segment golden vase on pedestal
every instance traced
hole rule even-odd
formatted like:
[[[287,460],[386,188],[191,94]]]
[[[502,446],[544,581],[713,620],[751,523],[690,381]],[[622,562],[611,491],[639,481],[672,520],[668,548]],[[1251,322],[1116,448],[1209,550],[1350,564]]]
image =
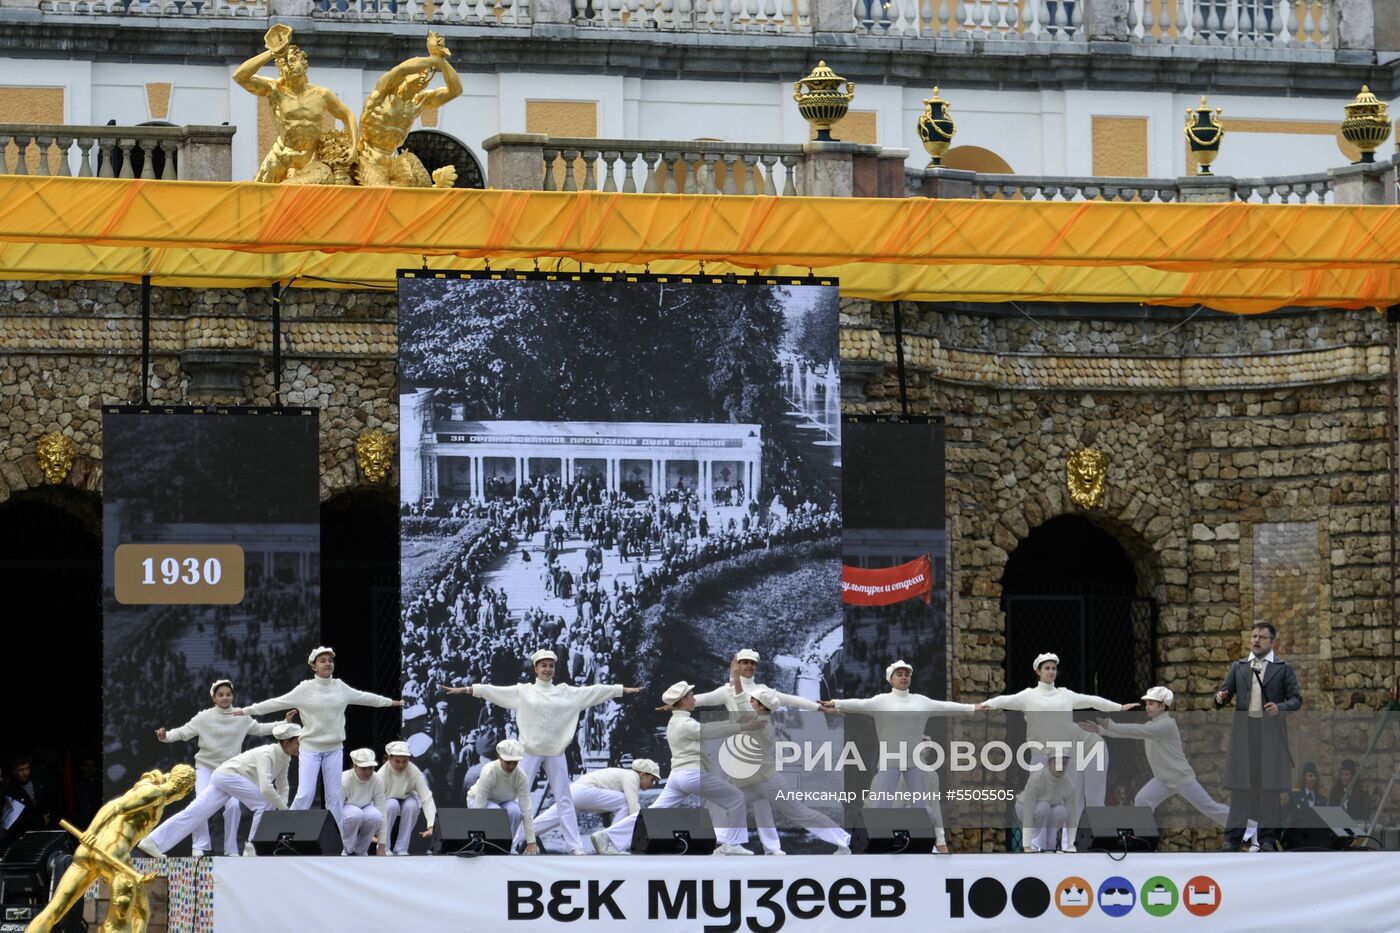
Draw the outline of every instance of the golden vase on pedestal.
[[[1225,130],[1220,119],[1221,109],[1209,107],[1205,96],[1201,96],[1201,107],[1187,111],[1187,122],[1184,128],[1191,156],[1196,160],[1201,175],[1213,175],[1210,166],[1218,154]]]
[[[855,84],[838,75],[828,67],[823,60],[807,77],[794,82],[794,99],[798,105],[799,113],[816,129],[816,141],[834,141],[829,129],[846,115],[853,96]],[[840,85],[844,82],[846,86],[844,91],[840,90]]]
[[[942,158],[950,146],[951,140],[956,132],[956,124],[950,116],[948,102],[939,97],[939,88],[935,87],[931,98],[924,100],[925,109],[917,122],[917,131],[925,149],[931,157],[929,168],[942,165]]]
[[[1361,156],[1357,164],[1375,162],[1375,150],[1390,136],[1391,128],[1387,105],[1370,92],[1368,86],[1363,85],[1355,100],[1344,107],[1346,115],[1342,125],[1342,136],[1361,151]]]

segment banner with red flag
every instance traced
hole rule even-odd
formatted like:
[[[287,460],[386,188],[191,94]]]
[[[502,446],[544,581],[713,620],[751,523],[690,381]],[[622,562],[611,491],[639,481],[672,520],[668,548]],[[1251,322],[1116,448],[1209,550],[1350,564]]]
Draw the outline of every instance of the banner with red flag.
[[[847,604],[867,606],[881,606],[895,604],[917,596],[930,603],[932,592],[932,569],[930,556],[926,554],[912,561],[887,568],[866,569],[842,564],[842,601]]]

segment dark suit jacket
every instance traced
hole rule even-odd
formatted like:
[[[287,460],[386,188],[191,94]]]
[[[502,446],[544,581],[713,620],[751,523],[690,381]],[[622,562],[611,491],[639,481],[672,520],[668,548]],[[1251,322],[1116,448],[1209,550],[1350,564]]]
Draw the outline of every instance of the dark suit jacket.
[[[1302,705],[1300,686],[1291,665],[1279,660],[1267,664],[1262,676],[1262,703],[1276,703],[1282,713],[1277,716],[1265,715],[1258,723],[1262,736],[1258,786],[1252,784],[1249,738],[1249,702],[1253,685],[1253,670],[1248,660],[1234,661],[1227,675],[1218,688],[1234,698],[1236,705],[1223,784],[1230,789],[1261,789],[1287,791],[1292,787],[1293,762],[1288,747],[1286,713],[1296,712]]]

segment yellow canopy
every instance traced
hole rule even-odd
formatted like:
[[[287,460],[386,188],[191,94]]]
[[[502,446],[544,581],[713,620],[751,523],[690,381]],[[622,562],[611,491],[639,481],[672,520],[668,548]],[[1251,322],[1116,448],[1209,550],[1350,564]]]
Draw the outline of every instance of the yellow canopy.
[[[812,269],[839,276],[843,295],[880,300],[1140,302],[1165,305],[1203,305],[1247,314],[1290,305],[1360,308],[1400,303],[1400,208],[1360,206],[797,198],[369,188],[0,176],[0,278],[137,280],[147,274],[157,286],[245,287],[295,279],[295,285],[392,285],[400,268],[473,269],[489,258],[493,268],[592,269],[691,273],[757,270],[787,275]]]

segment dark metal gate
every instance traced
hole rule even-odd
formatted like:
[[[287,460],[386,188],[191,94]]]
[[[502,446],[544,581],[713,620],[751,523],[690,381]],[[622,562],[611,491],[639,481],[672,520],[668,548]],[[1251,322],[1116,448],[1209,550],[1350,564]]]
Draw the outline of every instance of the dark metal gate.
[[[1007,691],[1013,692],[1036,682],[1032,662],[1041,652],[1053,652],[1061,658],[1058,686],[1123,702],[1135,702],[1155,681],[1155,638],[1157,607],[1155,599],[1117,596],[1085,595],[1028,594],[1003,596],[1005,614]]]

